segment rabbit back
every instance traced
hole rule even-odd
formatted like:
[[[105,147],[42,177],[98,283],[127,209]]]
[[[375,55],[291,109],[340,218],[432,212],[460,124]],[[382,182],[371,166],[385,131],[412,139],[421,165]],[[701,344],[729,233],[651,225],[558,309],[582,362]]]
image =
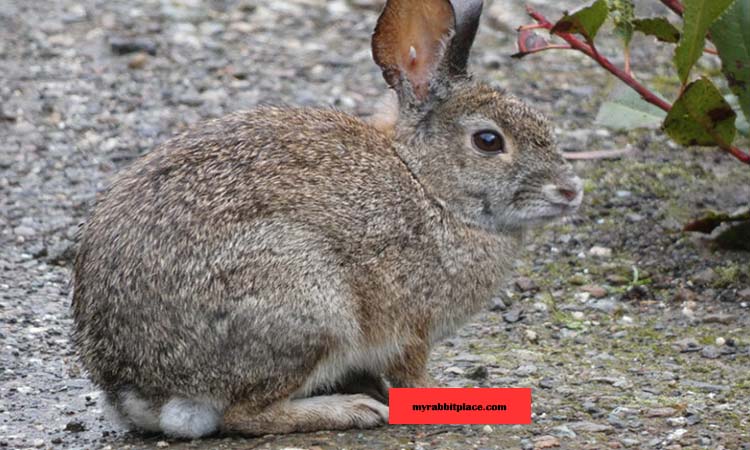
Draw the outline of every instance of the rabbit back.
[[[388,139],[361,121],[335,111],[265,108],[216,120],[169,141],[128,168],[103,195],[83,232],[75,273],[74,311],[76,318],[76,336],[85,365],[97,383],[106,387],[129,385],[148,390],[210,396],[230,401],[236,397],[285,395],[300,387],[307,373],[336,346],[363,334],[359,320],[364,309],[353,301],[352,283],[358,276],[345,268],[364,265],[394,243],[404,246],[421,232],[423,206],[415,183],[391,149]]]

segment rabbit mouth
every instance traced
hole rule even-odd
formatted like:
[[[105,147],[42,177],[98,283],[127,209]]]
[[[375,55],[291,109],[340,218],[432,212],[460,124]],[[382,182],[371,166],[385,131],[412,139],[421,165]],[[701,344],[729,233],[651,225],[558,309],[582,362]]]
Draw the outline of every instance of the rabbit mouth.
[[[581,204],[571,204],[565,205],[548,202],[544,203],[531,208],[526,209],[516,216],[515,220],[511,220],[512,224],[518,227],[527,227],[547,224],[574,214],[578,209]]]

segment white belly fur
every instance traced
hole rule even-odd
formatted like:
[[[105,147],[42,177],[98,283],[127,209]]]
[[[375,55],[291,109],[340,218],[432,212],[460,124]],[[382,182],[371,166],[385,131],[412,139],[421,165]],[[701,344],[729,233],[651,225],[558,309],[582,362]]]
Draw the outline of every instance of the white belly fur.
[[[361,343],[347,345],[332,354],[317,365],[302,387],[294,394],[291,398],[302,398],[310,396],[315,391],[322,388],[335,386],[345,375],[354,371],[364,371],[374,374],[382,374],[392,360],[401,354],[401,343],[399,339],[393,339],[375,346]]]

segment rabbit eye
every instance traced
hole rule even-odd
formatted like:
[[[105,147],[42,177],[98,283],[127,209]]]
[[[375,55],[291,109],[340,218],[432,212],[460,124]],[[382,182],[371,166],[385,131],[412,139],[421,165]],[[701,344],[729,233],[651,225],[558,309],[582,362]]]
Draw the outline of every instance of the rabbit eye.
[[[491,153],[491,154],[504,152],[505,148],[505,141],[501,134],[492,130],[482,130],[473,134],[472,142],[475,148],[484,153]]]

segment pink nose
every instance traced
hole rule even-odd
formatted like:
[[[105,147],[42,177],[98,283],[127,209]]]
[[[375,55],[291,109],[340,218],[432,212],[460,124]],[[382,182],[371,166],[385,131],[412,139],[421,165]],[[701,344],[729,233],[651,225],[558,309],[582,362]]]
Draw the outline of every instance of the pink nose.
[[[567,189],[563,188],[559,188],[558,191],[560,195],[568,201],[572,201],[577,197],[578,193],[576,190]]]

